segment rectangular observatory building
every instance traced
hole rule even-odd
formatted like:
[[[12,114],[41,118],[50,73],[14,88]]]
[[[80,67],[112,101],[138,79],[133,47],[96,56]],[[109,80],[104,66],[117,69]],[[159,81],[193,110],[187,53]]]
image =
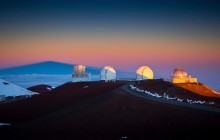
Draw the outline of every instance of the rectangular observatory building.
[[[91,79],[91,77],[90,79],[91,75],[87,73],[86,72],[86,66],[80,65],[76,66],[74,66],[74,71],[72,75],[72,82],[88,81],[92,80]]]

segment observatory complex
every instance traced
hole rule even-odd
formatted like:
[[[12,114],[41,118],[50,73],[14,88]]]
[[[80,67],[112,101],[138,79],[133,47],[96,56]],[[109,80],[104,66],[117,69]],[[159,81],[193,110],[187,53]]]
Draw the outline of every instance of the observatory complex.
[[[165,81],[168,81],[172,83],[197,83],[198,85],[198,81],[197,78],[193,78],[183,69],[178,67],[174,69],[174,70],[171,77],[169,78],[164,78]],[[74,66],[74,71],[72,75],[72,82],[89,81],[91,80],[91,75],[87,73],[86,72],[86,66],[80,65],[76,65],[78,66]],[[100,79],[101,81],[110,82],[115,82],[116,80],[116,73],[115,69],[111,66],[106,66],[101,70],[100,75]],[[141,80],[154,79],[154,74],[152,70],[149,66],[142,66],[138,68],[136,72],[136,80]]]
[[[106,82],[113,81],[117,80],[116,79],[116,72],[113,67],[109,66],[105,66],[101,71],[100,76],[100,80],[102,80]]]
[[[72,82],[88,81],[90,81],[90,76],[91,78],[90,74],[86,73],[86,66],[80,65],[76,66],[74,66],[74,71],[72,75]]]
[[[181,68],[175,68],[172,75],[172,83],[198,83],[198,82],[197,78],[193,78],[189,75],[188,75],[186,71]]]
[[[153,71],[149,68],[151,67],[145,66],[141,66],[136,72],[136,80],[142,80],[149,79],[153,79],[154,77]]]

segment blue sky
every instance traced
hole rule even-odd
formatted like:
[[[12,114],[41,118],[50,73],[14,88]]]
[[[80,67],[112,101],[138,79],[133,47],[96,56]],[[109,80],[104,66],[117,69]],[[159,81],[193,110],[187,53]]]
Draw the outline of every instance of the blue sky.
[[[135,0],[81,0],[18,0],[4,0],[6,1],[1,1],[0,6],[1,30],[2,30],[8,33],[10,31],[18,33],[21,32],[28,32],[28,29],[32,31],[34,30],[39,31],[39,30],[52,32],[61,31],[79,31],[88,30],[96,32],[99,30],[101,31],[124,32],[134,31],[139,32],[163,32],[184,33],[211,36],[219,35],[220,23],[220,2],[211,0],[157,0],[153,1]]]

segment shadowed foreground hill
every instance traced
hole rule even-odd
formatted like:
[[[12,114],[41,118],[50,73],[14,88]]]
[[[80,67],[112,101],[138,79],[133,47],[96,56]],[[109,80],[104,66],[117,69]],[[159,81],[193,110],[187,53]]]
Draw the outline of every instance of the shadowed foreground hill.
[[[0,127],[0,135],[10,139],[16,138],[19,139],[90,139],[98,140],[109,139],[113,140],[126,139],[153,139],[157,138],[162,139],[183,139],[211,137],[218,136],[218,132],[220,129],[220,114],[211,112],[201,111],[193,109],[151,101],[131,95],[120,88],[124,83],[85,82],[84,82],[80,83],[67,83],[45,94],[39,95],[29,99],[0,105],[0,121],[12,123],[14,125],[8,126]]]
[[[41,116],[58,110],[67,107],[74,105],[83,101],[86,101],[92,98],[104,93],[112,90],[122,85],[122,83],[116,83],[118,84],[113,83],[91,82],[79,82],[77,83],[67,83],[63,85],[44,94],[41,94],[37,96],[34,96],[25,100],[20,100],[13,102],[0,105],[0,109],[1,113],[0,121],[10,122],[14,123],[15,122],[19,122],[25,120],[33,119],[37,117],[41,117]]]

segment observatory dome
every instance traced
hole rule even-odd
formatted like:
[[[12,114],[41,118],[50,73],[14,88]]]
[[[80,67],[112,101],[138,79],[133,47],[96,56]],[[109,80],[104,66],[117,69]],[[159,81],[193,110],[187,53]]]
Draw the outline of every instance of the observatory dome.
[[[173,72],[173,73],[172,77],[175,78],[187,78],[188,76],[187,72],[181,68],[175,68]]]
[[[154,75],[152,70],[147,66],[141,66],[136,72],[136,76],[137,80],[152,79],[153,79]]]
[[[100,78],[102,80],[106,80],[104,81],[109,80],[115,80],[116,78],[116,72],[113,67],[109,66],[104,67],[101,71]]]

